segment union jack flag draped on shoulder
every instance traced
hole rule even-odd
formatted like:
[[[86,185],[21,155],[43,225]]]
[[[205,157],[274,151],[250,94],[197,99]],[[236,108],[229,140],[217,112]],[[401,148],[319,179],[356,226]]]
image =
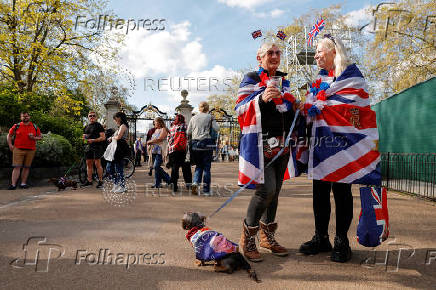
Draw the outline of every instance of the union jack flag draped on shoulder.
[[[323,29],[325,24],[323,19],[322,18],[318,21],[317,21],[308,34],[308,40],[307,44],[308,46],[312,46],[314,38],[318,35],[319,32]]]
[[[309,153],[307,147],[300,146],[297,151],[297,160],[304,162],[308,161],[308,175],[311,179],[345,183],[372,185],[380,186],[381,182],[380,161],[380,154],[378,150],[378,132],[375,112],[371,109],[369,96],[367,92],[367,85],[363,76],[355,64],[348,66],[342,74],[335,79],[331,71],[330,75],[326,70],[321,70],[318,78],[312,85],[306,99],[303,112],[308,117],[308,121],[313,121],[311,133],[311,141]]]
[[[242,133],[240,141],[239,172],[238,185],[246,185],[251,179],[255,179],[247,188],[254,189],[256,184],[264,184],[264,173],[263,175],[264,166],[261,118],[266,116],[261,116],[259,104],[259,99],[266,88],[266,83],[269,78],[267,73],[261,67],[258,72],[252,72],[245,75],[240,85],[235,110],[238,116],[238,120]],[[290,92],[289,81],[282,78],[282,97],[272,99],[276,106],[276,109],[280,112],[284,112],[292,110],[292,106],[295,101],[294,97]],[[294,159],[291,155],[285,175],[286,179],[290,176],[295,176],[294,165]],[[280,72],[276,72],[276,75],[287,75]]]

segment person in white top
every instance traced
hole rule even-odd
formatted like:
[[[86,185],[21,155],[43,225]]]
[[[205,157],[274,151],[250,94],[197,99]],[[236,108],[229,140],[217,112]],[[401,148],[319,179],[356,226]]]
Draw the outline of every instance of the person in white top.
[[[151,140],[147,141],[147,145],[152,145],[151,153],[156,156],[153,164],[153,168],[155,171],[155,183],[151,188],[159,188],[161,183],[162,179],[168,184],[170,184],[170,177],[164,170],[161,166],[163,162],[167,159],[168,151],[168,145],[167,140],[168,130],[163,120],[160,116],[154,119],[154,124],[156,129],[152,136]]]

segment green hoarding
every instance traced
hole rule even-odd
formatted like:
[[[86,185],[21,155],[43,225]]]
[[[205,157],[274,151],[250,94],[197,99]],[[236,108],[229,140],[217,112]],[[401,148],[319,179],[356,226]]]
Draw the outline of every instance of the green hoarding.
[[[380,152],[404,153],[432,153],[436,152],[436,76],[422,83],[418,84],[372,106],[372,109],[376,112],[379,135],[379,148]]]

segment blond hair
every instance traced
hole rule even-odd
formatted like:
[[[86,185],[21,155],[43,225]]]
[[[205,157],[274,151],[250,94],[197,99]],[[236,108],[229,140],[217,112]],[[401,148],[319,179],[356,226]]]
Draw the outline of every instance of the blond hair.
[[[201,103],[200,101],[199,107],[199,111],[205,113],[207,113],[209,110],[209,105],[206,101],[202,101]]]
[[[164,118],[158,117],[157,116],[154,120],[155,124],[159,124],[161,128],[164,128],[167,132],[168,130],[163,119]]]
[[[326,48],[331,51],[335,51],[336,53],[334,61],[335,69],[335,76],[337,77],[341,75],[342,73],[347,67],[351,62],[348,56],[345,48],[341,40],[337,38],[333,40],[329,38],[325,37],[318,42],[318,45],[322,44]]]

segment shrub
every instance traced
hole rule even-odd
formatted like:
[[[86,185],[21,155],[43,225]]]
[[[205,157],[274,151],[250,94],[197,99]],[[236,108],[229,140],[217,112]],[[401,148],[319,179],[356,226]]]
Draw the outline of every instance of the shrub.
[[[34,160],[33,159],[32,167],[44,167],[42,168],[65,166],[71,165],[74,161],[73,149],[72,146],[68,140],[62,136],[55,134],[43,134],[43,139],[37,142],[37,148]],[[11,167],[12,155],[7,144],[6,134],[0,134],[0,161],[1,159],[0,167]]]

